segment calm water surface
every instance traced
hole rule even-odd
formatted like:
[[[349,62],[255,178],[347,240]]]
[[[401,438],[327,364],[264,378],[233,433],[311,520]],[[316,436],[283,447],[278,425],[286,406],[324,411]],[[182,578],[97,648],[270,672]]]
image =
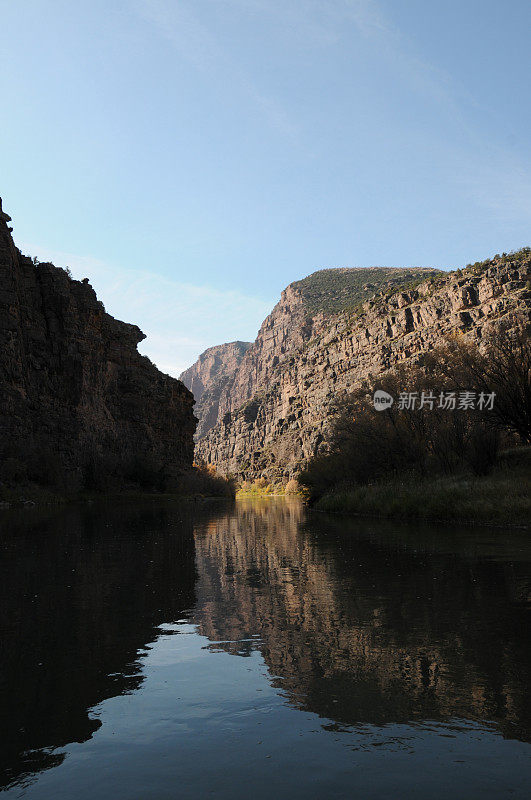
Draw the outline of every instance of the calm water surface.
[[[33,800],[162,800],[178,798],[446,798],[525,798],[531,785],[531,711],[527,694],[530,681],[531,552],[528,533],[351,521],[306,512],[297,502],[268,500],[231,503],[122,502],[56,510],[29,509],[1,514],[0,626],[1,787],[5,797]]]

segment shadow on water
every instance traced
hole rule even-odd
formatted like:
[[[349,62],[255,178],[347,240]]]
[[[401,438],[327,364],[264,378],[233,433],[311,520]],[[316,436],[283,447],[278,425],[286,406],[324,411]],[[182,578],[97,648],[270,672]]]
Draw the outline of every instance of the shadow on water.
[[[392,724],[425,725],[440,722],[451,725],[465,719],[493,727],[507,739],[531,741],[531,716],[526,696],[531,676],[530,636],[531,552],[526,533],[346,520],[306,511],[298,502],[266,500],[203,504],[139,502],[14,512],[0,516],[2,557],[0,583],[2,746],[3,785],[14,785],[61,763],[68,743],[88,741],[102,723],[90,710],[103,700],[142,689],[144,649],[160,635],[159,625],[185,618],[206,641],[208,650],[249,658],[258,652],[266,665],[270,682],[291,708],[318,714],[323,730],[333,732]],[[216,659],[211,659],[210,683],[216,687]]]
[[[193,534],[193,510],[184,506],[177,511],[170,505],[139,503],[132,505],[107,503],[51,510],[25,509],[2,515],[0,519],[1,532],[0,601],[1,655],[0,662],[0,700],[2,720],[1,760],[4,784],[59,764],[65,757],[50,750],[89,739],[102,723],[88,713],[90,708],[105,699],[137,690],[143,679],[139,667],[139,650],[154,639],[158,624],[178,617],[194,603],[195,572]]]

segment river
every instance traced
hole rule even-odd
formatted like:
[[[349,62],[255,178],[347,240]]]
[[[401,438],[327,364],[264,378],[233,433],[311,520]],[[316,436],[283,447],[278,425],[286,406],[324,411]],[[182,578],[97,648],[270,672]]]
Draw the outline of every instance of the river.
[[[306,510],[297,500],[257,501],[116,501],[48,509],[20,509],[1,513],[0,619],[1,629],[1,761],[3,797],[33,800],[141,800],[272,798],[394,798],[525,798],[531,784],[531,711],[528,694],[531,681],[531,546],[528,532],[342,519]]]

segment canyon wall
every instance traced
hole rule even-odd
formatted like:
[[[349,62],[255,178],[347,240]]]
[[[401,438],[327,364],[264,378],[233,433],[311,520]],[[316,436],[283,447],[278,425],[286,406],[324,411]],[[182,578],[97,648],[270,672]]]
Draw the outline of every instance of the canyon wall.
[[[334,406],[343,392],[353,390],[365,380],[388,370],[401,361],[413,359],[442,342],[445,336],[458,335],[480,343],[486,328],[512,313],[530,314],[531,250],[526,249],[514,254],[500,256],[451,273],[396,270],[400,274],[392,279],[382,271],[382,281],[375,280],[379,270],[367,270],[372,279],[362,287],[366,296],[352,308],[341,308],[331,295],[329,275],[313,280],[311,296],[301,281],[286,288],[272,313],[263,323],[256,341],[247,351],[232,380],[226,386],[218,401],[218,422],[197,444],[196,457],[217,467],[222,473],[248,479],[260,477],[285,479],[297,473],[307,460],[322,449]],[[342,283],[349,285],[355,276],[346,271],[327,270],[323,273],[342,272]],[[335,288],[339,276],[332,276]],[[347,301],[355,297],[347,291]]]
[[[180,379],[193,394],[196,402],[196,414],[199,420],[195,438],[203,436],[216,424],[219,414],[219,401],[224,391],[232,380],[247,350],[251,346],[250,342],[235,341],[230,343],[212,347],[203,352],[195,363],[180,375]]]
[[[149,359],[138,353],[137,346],[145,337],[138,327],[116,320],[107,313],[87,280],[73,280],[67,272],[48,263],[37,263],[20,253],[13,243],[8,215],[2,212],[0,204],[0,480],[14,482],[28,480],[77,488],[99,481],[130,476],[133,483],[147,463],[160,477],[161,484],[170,485],[192,464],[194,431],[193,396],[181,382],[159,372]]]

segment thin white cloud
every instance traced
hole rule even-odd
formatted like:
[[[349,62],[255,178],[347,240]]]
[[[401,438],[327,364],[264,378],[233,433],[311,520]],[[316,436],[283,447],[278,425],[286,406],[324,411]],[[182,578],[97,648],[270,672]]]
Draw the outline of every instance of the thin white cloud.
[[[263,115],[270,126],[302,147],[300,126],[279,98],[265,94],[249,74],[250,70],[239,63],[237,50],[223,47],[219,38],[199,17],[196,9],[223,5],[234,8],[242,15],[260,16],[276,22],[279,34],[298,45],[303,43],[306,48],[335,46],[340,39],[354,34],[373,41],[379,56],[394,60],[403,80],[413,90],[429,96],[464,124],[455,96],[464,95],[469,103],[473,101],[462,87],[456,87],[448,74],[422,59],[415,52],[415,47],[390,20],[376,0],[308,0],[303,4],[298,0],[181,0],[137,0],[138,13],[155,28],[159,34],[170,42],[181,56],[198,70],[207,74],[224,76],[225,87],[233,87],[247,94],[249,100]]]
[[[457,192],[465,192],[473,205],[482,209],[486,215],[504,223],[531,222],[531,163],[524,155],[520,158],[511,150],[497,143],[496,130],[473,121],[469,108],[480,108],[477,100],[462,81],[421,56],[418,45],[394,23],[377,0],[277,0],[193,0],[182,0],[178,4],[172,0],[141,0],[144,12],[190,61],[207,70],[222,70],[232,77],[264,115],[271,126],[295,142],[309,157],[313,156],[300,125],[278,99],[264,96],[244,69],[236,63],[237,53],[231,50],[231,57],[223,50],[217,37],[198,18],[193,9],[220,6],[236,9],[238,14],[274,21],[280,36],[306,48],[333,47],[346,38],[355,46],[354,36],[368,40],[377,58],[386,62],[393,73],[392,80],[409,92],[418,96],[434,129],[425,142],[433,141],[434,149],[444,161]]]
[[[372,0],[306,0],[303,5],[299,0],[202,0],[213,6],[223,5],[235,8],[242,13],[255,15],[261,14],[271,19],[276,19],[280,28],[299,38],[299,34],[310,44],[327,45],[336,42],[344,29],[345,20],[354,23],[363,34],[369,35],[377,31],[390,31],[390,25],[376,2]]]
[[[524,162],[513,154],[494,146],[487,146],[478,138],[478,154],[468,160],[463,160],[459,167],[455,179],[476,203],[481,205],[492,217],[506,225],[517,224],[526,221],[531,232],[531,169],[529,164]],[[515,245],[529,245],[527,241]]]
[[[162,370],[176,377],[196,360],[199,354],[210,346],[233,340],[254,340],[260,324],[273,307],[275,301],[256,298],[235,290],[230,291],[174,281],[156,273],[114,267],[94,258],[53,251],[36,245],[24,244],[19,247],[25,252],[44,261],[50,261],[58,266],[69,267],[74,278],[80,279],[87,277],[108,312],[114,317],[138,325],[147,337],[139,346],[140,352],[146,355]]]
[[[169,41],[180,55],[199,71],[209,74],[224,75],[226,87],[234,87],[246,94],[249,100],[262,115],[272,129],[295,141],[298,134],[298,128],[278,99],[264,94],[246,73],[236,59],[222,47],[217,37],[202,23],[194,12],[192,4],[184,2],[177,3],[172,0],[138,0],[137,8],[142,18],[153,25],[160,35]]]
[[[226,57],[216,39],[198,19],[191,9],[185,3],[166,0],[140,0],[138,8],[142,17],[156,28],[160,35],[170,41],[183,57],[198,69],[207,71],[218,66],[222,62],[226,62]]]

